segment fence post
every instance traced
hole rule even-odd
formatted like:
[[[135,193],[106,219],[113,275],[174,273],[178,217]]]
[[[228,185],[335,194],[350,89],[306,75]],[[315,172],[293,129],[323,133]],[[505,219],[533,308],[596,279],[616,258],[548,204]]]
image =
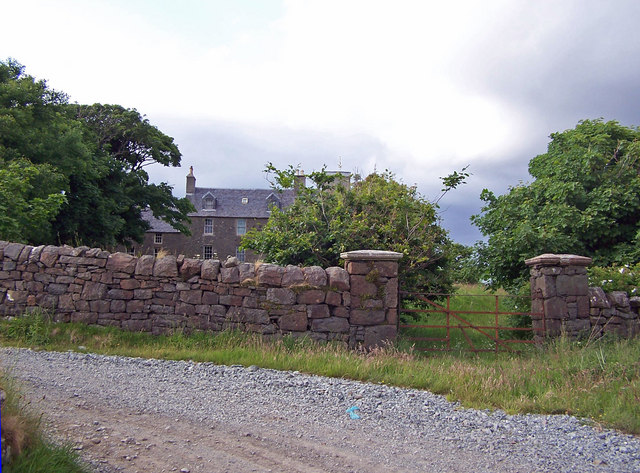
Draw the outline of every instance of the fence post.
[[[526,265],[530,267],[531,282],[532,313],[543,313],[543,316],[533,316],[532,324],[537,339],[548,337],[556,337],[563,333],[575,338],[580,332],[590,331],[589,309],[590,311],[588,280],[586,268],[593,261],[589,257],[567,254],[544,254],[524,261]]]
[[[370,250],[359,250],[343,253],[339,256],[345,261],[345,270],[349,273],[351,297],[349,319],[350,326],[349,341],[349,347],[355,347],[361,345],[367,349],[383,345],[388,342],[394,342],[397,336],[398,318],[398,295],[399,291],[398,276],[398,262],[404,254],[390,251]]]

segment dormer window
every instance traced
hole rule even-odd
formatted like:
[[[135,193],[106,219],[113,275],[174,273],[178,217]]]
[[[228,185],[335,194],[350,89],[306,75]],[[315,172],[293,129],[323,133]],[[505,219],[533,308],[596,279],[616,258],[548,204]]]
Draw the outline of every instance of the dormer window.
[[[248,197],[243,197],[241,201],[243,205],[244,204],[248,204]]]
[[[202,206],[204,210],[211,210],[215,209],[216,205],[216,201],[215,197],[210,194],[208,194],[203,198],[202,202]]]
[[[273,193],[268,196],[266,200],[267,208],[268,211],[271,211],[272,208],[275,207],[279,209],[281,208],[281,203],[279,199]]]

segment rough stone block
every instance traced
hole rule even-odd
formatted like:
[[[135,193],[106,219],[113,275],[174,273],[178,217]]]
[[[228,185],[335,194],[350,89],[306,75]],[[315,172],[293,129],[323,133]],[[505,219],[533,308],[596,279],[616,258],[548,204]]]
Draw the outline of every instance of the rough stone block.
[[[106,267],[108,269],[115,271],[129,274],[133,274],[135,271],[137,263],[137,258],[131,255],[120,252],[110,254],[107,260]]]
[[[296,312],[288,314],[282,315],[279,319],[279,326],[280,330],[285,331],[292,331],[303,332],[307,330],[308,322],[307,316],[305,312]]]
[[[577,296],[588,295],[588,277],[585,275],[568,275],[560,274],[556,280],[556,293],[560,296]]]
[[[321,304],[325,302],[325,291],[318,289],[313,289],[309,290],[306,290],[299,293],[297,297],[297,304]]]
[[[8,258],[13,261],[18,262],[21,253],[25,246],[24,244],[16,243],[9,243],[4,249],[4,258]]]
[[[175,256],[171,255],[166,256],[161,258],[156,258],[153,268],[153,276],[160,277],[177,277],[178,275],[177,260]]]
[[[71,322],[83,323],[88,324],[96,324],[98,319],[98,314],[93,312],[76,312],[71,314]]]
[[[179,301],[194,304],[201,304],[202,300],[202,290],[188,290],[186,291],[181,291],[179,294]]]
[[[92,300],[103,299],[107,294],[108,290],[108,286],[104,284],[97,282],[87,281],[84,285],[82,292],[82,298],[85,300]]]
[[[534,283],[532,286],[532,291],[540,291],[543,298],[548,298],[556,296],[556,278],[552,276],[546,275],[542,275],[534,279]]]
[[[327,275],[325,271],[322,267],[318,266],[311,266],[302,268],[305,283],[313,287],[323,287],[327,285]]]
[[[377,292],[377,287],[374,283],[367,281],[366,277],[361,275],[352,275],[350,279],[351,289],[351,294],[354,296],[370,296],[368,297],[376,296]]]
[[[266,294],[266,300],[269,302],[281,305],[292,305],[296,303],[296,294],[291,289],[283,288],[268,288]]]
[[[287,265],[283,274],[281,283],[283,287],[288,287],[302,284],[304,281],[304,275],[302,270],[299,266]]]
[[[311,323],[311,331],[318,332],[348,333],[350,327],[347,319],[338,317],[330,317],[328,318],[313,319]]]
[[[133,291],[128,290],[114,289],[110,289],[107,293],[107,298],[112,299],[117,299],[128,300],[132,299],[134,295]]]
[[[58,258],[58,248],[54,246],[48,245],[40,252],[40,262],[49,268],[54,266]]]
[[[217,280],[221,264],[219,260],[207,259],[209,260],[204,260],[201,266],[201,275],[202,279],[210,280],[214,281]]]
[[[369,273],[372,269],[372,265],[366,262],[348,261],[346,264],[346,271],[351,275],[365,275]]]
[[[349,273],[345,269],[338,267],[331,267],[326,269],[327,278],[329,287],[334,288],[340,291],[348,291],[350,288],[350,280]]]
[[[399,291],[398,278],[390,278],[384,288],[384,301],[385,307],[390,308],[394,308],[398,306],[398,295]]]
[[[195,308],[193,305],[185,303],[179,302],[177,302],[174,311],[176,315],[193,316],[195,315]]]
[[[68,286],[67,284],[62,284],[52,283],[47,286],[47,292],[50,294],[58,295],[66,293]]]
[[[93,300],[95,301],[90,301],[90,309],[92,312],[103,313],[108,313],[110,312],[110,308],[111,306],[110,301],[106,300]]]
[[[256,273],[258,285],[271,286],[281,286],[282,280],[285,270],[286,269],[278,265],[270,264],[261,264],[257,269]]]
[[[394,342],[397,336],[397,329],[395,325],[382,325],[378,326],[365,328],[364,339],[363,346],[368,349],[385,346]]]
[[[388,324],[395,325],[398,323],[398,310],[396,309],[387,309],[387,314],[386,319]]]
[[[398,263],[390,261],[376,261],[374,264],[374,268],[380,276],[390,278],[396,278],[398,275]]]
[[[330,313],[329,308],[326,304],[313,304],[307,306],[307,314],[308,318],[312,319],[321,318],[326,318],[330,317]]]
[[[189,258],[185,258],[180,266],[179,273],[183,280],[187,280],[197,275],[201,274],[202,261],[197,259]]]
[[[267,311],[262,309],[253,309],[244,307],[240,309],[240,320],[246,323],[257,324],[269,324],[270,321],[269,316]]]
[[[257,297],[253,296],[244,296],[243,298],[242,305],[243,307],[252,308],[258,308],[258,304]]]
[[[205,291],[202,295],[202,304],[215,305],[219,303],[219,295],[213,292]]]
[[[607,297],[611,305],[612,306],[620,308],[626,308],[630,307],[630,302],[627,293],[622,291],[611,291],[613,292],[607,293]]]
[[[558,297],[553,297],[544,301],[544,313],[546,319],[562,319],[567,317],[567,309],[566,304],[564,298]]]
[[[221,282],[225,283],[230,284],[238,283],[240,281],[239,274],[239,270],[237,266],[232,266],[230,267],[225,267],[221,268],[220,272],[220,276]]]
[[[110,303],[110,311],[115,313],[126,312],[126,301],[122,300],[112,300]]]
[[[331,314],[336,317],[349,318],[350,312],[346,307],[340,306],[336,306],[338,307],[332,307],[331,310]]]
[[[134,290],[134,299],[143,300],[151,299],[153,296],[153,290],[149,289],[138,289]]]
[[[225,294],[227,295],[220,295],[219,298],[219,304],[229,306],[239,307],[242,305],[243,297],[230,294]]]
[[[328,305],[333,306],[338,306],[342,305],[342,298],[341,293],[332,291],[328,291],[325,297],[325,301]]]
[[[352,309],[350,312],[350,316],[349,318],[351,325],[378,325],[384,323],[386,315],[384,310],[380,309],[375,310],[375,309],[370,310],[364,309]]]
[[[131,313],[139,312],[143,312],[145,303],[143,300],[131,300],[126,303],[126,312]]]

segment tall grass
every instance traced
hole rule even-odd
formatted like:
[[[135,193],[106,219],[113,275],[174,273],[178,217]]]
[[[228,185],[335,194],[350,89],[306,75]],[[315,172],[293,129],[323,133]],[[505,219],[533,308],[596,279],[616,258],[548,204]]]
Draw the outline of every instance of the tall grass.
[[[0,372],[0,387],[6,396],[1,408],[2,430],[2,470],[6,473],[89,473],[88,469],[81,464],[76,453],[70,447],[55,445],[45,438],[40,428],[40,417],[33,411],[25,400],[19,387],[11,376],[5,372]]]
[[[640,435],[640,340],[603,339],[596,341],[576,342],[560,339],[550,342],[545,347],[532,347],[520,353],[438,353],[422,354],[408,348],[389,347],[368,352],[353,351],[338,345],[320,345],[305,339],[284,338],[266,341],[257,336],[232,332],[223,332],[217,335],[195,333],[189,336],[179,333],[173,335],[154,337],[148,334],[124,332],[112,328],[94,327],[77,324],[49,324],[37,320],[38,316],[29,316],[18,323],[28,325],[30,317],[38,332],[45,331],[34,338],[47,341],[38,345],[28,340],[30,331],[10,329],[17,320],[0,322],[0,340],[5,345],[37,347],[49,350],[83,350],[105,354],[259,366],[281,370],[295,370],[308,373],[428,390],[461,402],[465,407],[502,409],[510,413],[573,414],[598,424]]]

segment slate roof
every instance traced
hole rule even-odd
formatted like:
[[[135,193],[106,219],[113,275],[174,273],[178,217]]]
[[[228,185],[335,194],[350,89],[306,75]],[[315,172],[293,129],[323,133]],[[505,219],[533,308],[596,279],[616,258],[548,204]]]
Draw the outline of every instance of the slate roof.
[[[269,189],[227,189],[203,188],[195,187],[195,193],[187,196],[196,209],[196,212],[190,213],[189,216],[202,217],[256,218],[268,219],[270,215],[268,202],[279,202],[282,209],[291,205],[295,198],[295,190],[286,188],[282,193]],[[147,233],[180,233],[165,222],[154,217],[150,209],[142,212],[143,219],[148,221],[151,226]],[[210,194],[215,200],[215,209],[203,209],[203,199]],[[242,203],[245,198],[247,203]]]
[[[187,195],[197,211],[189,216],[208,217],[254,218],[270,218],[268,201],[280,202],[280,208],[286,208],[293,203],[295,196],[295,190],[287,189],[280,193],[270,189],[228,189],[202,188],[196,187],[194,195]],[[204,209],[203,200],[208,194],[215,199],[215,209]],[[247,203],[242,203],[245,198]]]
[[[151,210],[147,209],[141,212],[143,220],[146,220],[151,226],[147,232],[160,233],[179,233],[179,231],[174,228],[168,223],[158,219],[154,216]]]

